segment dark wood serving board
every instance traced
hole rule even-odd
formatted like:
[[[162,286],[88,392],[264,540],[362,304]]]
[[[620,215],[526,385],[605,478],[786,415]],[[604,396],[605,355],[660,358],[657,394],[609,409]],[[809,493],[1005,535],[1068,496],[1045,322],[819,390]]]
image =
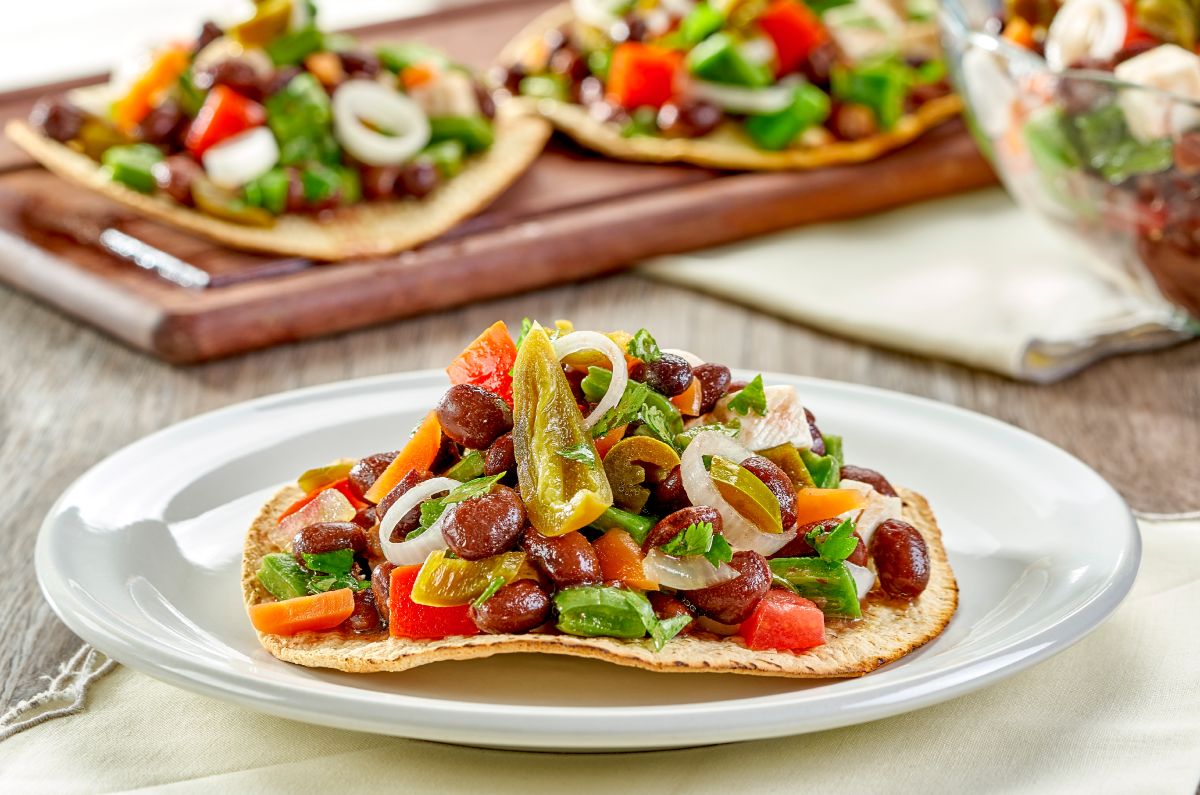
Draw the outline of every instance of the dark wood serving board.
[[[0,239],[0,280],[34,295],[136,347],[175,363],[192,363],[303,338],[332,333],[471,302],[578,280],[619,269],[647,257],[709,246],[806,223],[858,215],[989,184],[995,179],[959,121],[942,125],[910,146],[873,163],[807,172],[764,174],[728,173],[686,166],[663,166],[610,162],[557,139],[524,177],[486,211],[420,249],[389,257],[330,265],[236,251],[138,217],[103,198],[69,184],[39,168],[5,138],[0,138],[0,228],[21,240]],[[360,29],[357,33],[366,41],[411,38],[442,46],[462,61],[484,68],[512,35],[555,0],[500,0]],[[213,281],[204,290],[179,287],[110,254],[94,242],[97,230],[112,226],[209,273]],[[0,95],[0,123],[25,115],[38,96],[70,87],[63,83]]]

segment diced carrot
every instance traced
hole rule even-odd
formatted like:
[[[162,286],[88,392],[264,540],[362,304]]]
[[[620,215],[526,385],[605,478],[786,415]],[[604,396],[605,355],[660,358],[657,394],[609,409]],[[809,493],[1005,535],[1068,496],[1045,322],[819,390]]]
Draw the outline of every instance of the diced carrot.
[[[396,457],[364,495],[371,502],[377,504],[413,469],[430,469],[441,446],[441,431],[436,412],[431,411],[422,421],[408,441]]]
[[[1024,19],[1020,17],[1012,17],[1005,26],[1003,32],[1003,37],[1015,44],[1026,49],[1033,49],[1034,44],[1033,31],[1031,25]]]
[[[611,449],[618,442],[622,440],[628,425],[622,425],[614,429],[600,438],[594,441],[597,452],[601,459],[605,457]]]
[[[465,348],[445,370],[452,384],[472,384],[480,386],[499,395],[512,404],[512,382],[511,371],[516,359],[517,349],[503,321],[497,321]]]
[[[410,90],[430,82],[435,78],[435,71],[429,64],[417,63],[406,67],[400,72],[400,78],[403,85],[406,90]]]
[[[338,54],[331,51],[323,51],[308,55],[304,60],[305,69],[316,77],[321,84],[327,87],[336,87],[346,78],[346,73]]]
[[[702,395],[701,385],[699,379],[693,377],[689,387],[683,392],[669,400],[684,416],[697,416],[701,415]]]
[[[347,619],[353,613],[355,602],[352,590],[348,588],[336,590],[274,602],[252,605],[248,611],[252,625],[260,632],[279,635],[289,635],[304,631],[314,631],[332,629]]]
[[[801,526],[813,522],[836,517],[842,513],[862,507],[863,499],[861,493],[853,489],[833,489],[803,488],[797,491],[796,504],[797,523]]]
[[[189,54],[187,49],[179,46],[172,46],[161,51],[155,56],[147,70],[133,82],[127,93],[113,104],[112,111],[114,124],[125,133],[132,133],[136,127],[163,98],[174,85],[189,64]]]
[[[336,489],[346,496],[355,509],[360,509],[366,505],[355,496],[350,487],[348,478],[343,478],[315,489],[304,496],[288,507],[280,516],[278,521],[282,522],[285,518],[299,511],[315,499],[322,492],[329,489]]]
[[[592,543],[599,560],[602,576],[605,581],[619,581],[631,587],[646,590],[658,590],[658,583],[646,577],[642,564],[643,558],[640,547],[628,532],[618,529],[611,529]]]
[[[664,47],[636,42],[625,42],[615,47],[610,62],[607,85],[607,95],[610,101],[626,109],[648,106],[660,108],[675,96],[675,81],[681,69],[683,57],[681,53]]]

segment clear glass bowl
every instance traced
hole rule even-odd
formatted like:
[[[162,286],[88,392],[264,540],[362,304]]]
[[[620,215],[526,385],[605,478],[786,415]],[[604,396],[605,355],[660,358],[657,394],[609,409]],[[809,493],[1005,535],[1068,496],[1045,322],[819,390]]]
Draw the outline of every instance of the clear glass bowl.
[[[1094,253],[1092,259],[1102,274],[1127,289],[1170,307],[1170,323],[1178,328],[1199,329],[1200,310],[1200,104],[1165,92],[1117,80],[1110,72],[1073,69],[1055,73],[1040,56],[997,36],[1003,0],[943,0],[940,19],[952,80],[967,104],[967,121],[980,146],[1014,199],[1082,240]]]

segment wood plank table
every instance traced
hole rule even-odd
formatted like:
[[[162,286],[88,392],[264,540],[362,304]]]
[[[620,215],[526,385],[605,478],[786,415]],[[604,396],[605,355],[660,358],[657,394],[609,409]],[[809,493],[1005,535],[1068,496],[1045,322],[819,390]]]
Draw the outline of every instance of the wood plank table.
[[[877,385],[970,407],[1033,431],[1071,451],[1110,479],[1136,509],[1169,513],[1200,508],[1200,344],[1103,362],[1064,384],[1042,387],[1015,383],[993,375],[880,350],[830,337],[732,304],[627,274],[455,310],[332,338],[296,344],[188,369],[175,368],[133,351],[14,292],[0,287],[0,442],[0,549],[0,632],[0,712],[38,689],[41,675],[51,673],[80,643],[54,616],[36,588],[32,559],[37,527],[60,492],[90,465],[143,435],[200,412],[285,389],[413,368],[441,367],[476,332],[499,317],[513,324],[525,315],[541,318],[569,317],[582,327],[652,327],[657,336],[714,361]]]

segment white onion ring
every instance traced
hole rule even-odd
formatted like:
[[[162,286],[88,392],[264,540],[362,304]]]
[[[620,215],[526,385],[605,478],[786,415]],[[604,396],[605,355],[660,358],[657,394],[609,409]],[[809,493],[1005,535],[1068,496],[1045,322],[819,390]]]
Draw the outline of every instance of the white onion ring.
[[[402,495],[388,510],[380,520],[379,528],[380,544],[386,559],[396,566],[421,564],[431,551],[448,547],[441,529],[454,507],[450,506],[429,529],[411,541],[395,542],[390,541],[391,534],[401,520],[416,506],[438,493],[451,490],[459,486],[461,482],[445,477],[438,477],[417,484]]]
[[[669,555],[656,548],[652,548],[643,560],[643,571],[647,578],[669,588],[680,590],[697,590],[734,579],[739,576],[739,572],[724,562],[717,568],[705,558],[698,555],[679,557]]]
[[[270,170],[279,159],[280,152],[273,133],[266,127],[258,127],[235,135],[207,149],[201,158],[205,172],[214,184],[227,189],[236,189],[248,183]]]
[[[607,391],[593,410],[585,419],[585,426],[590,429],[601,419],[608,410],[617,406],[628,382],[628,372],[623,352],[609,337],[594,331],[575,331],[558,338],[553,343],[556,356],[561,360],[571,354],[587,350],[597,351],[605,355],[612,365],[612,377]]]
[[[681,457],[681,477],[684,488],[693,505],[703,505],[715,508],[722,517],[722,533],[735,550],[749,550],[768,556],[779,550],[796,537],[797,531],[793,529],[777,534],[763,532],[739,513],[720,493],[704,466],[703,455],[716,455],[739,464],[753,455],[730,438],[716,431],[705,431],[698,434],[688,445]]]
[[[855,582],[857,593],[857,598],[861,601],[867,595],[874,583],[876,578],[875,573],[868,568],[844,561],[845,565]]]
[[[429,120],[419,106],[411,98],[373,80],[358,79],[345,82],[334,92],[332,104],[335,134],[338,140],[351,155],[363,163],[374,166],[399,165],[409,160],[427,144],[431,134]],[[368,128],[364,120],[393,134],[386,135]]]
[[[692,353],[683,349],[669,348],[665,348],[660,351],[665,354],[672,354],[684,359],[693,368],[704,364],[704,360]]]
[[[765,88],[749,88],[716,83],[692,78],[688,81],[685,92],[690,98],[707,102],[734,113],[758,114],[767,114],[777,112],[789,106],[793,102],[795,82],[785,80]]]

